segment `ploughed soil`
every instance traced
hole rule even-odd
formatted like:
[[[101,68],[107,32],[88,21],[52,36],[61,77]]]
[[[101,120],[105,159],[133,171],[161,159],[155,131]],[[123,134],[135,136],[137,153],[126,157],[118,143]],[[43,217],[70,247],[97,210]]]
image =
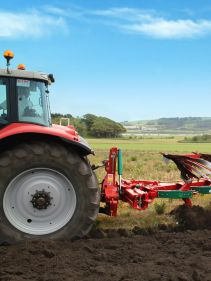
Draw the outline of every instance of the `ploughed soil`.
[[[17,245],[10,245],[2,244],[0,247],[0,280],[5,281],[20,281],[24,280],[43,281],[58,281],[62,280],[79,281],[94,281],[98,280],[107,281],[146,281],[150,280],[155,281],[211,281],[211,212],[205,210],[198,206],[191,209],[181,206],[173,211],[173,215],[177,216],[178,226],[169,226],[161,225],[155,229],[141,229],[136,227],[131,231],[122,229],[116,230],[93,230],[89,236],[84,239],[72,241],[64,241],[34,240],[26,241]]]

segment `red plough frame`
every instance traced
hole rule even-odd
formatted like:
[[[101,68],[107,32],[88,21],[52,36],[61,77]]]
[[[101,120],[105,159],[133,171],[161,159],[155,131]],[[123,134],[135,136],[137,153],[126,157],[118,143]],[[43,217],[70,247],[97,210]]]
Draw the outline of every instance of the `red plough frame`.
[[[133,208],[139,210],[145,210],[152,201],[156,198],[182,198],[186,205],[191,207],[192,203],[190,198],[194,195],[200,193],[204,193],[211,194],[211,181],[208,177],[211,172],[211,163],[208,161],[211,160],[211,156],[206,154],[199,154],[195,153],[186,155],[178,155],[162,154],[165,158],[173,160],[181,172],[182,182],[170,183],[157,181],[135,180],[136,179],[128,180],[122,179],[122,161],[121,150],[115,147],[110,148],[109,159],[104,161],[106,173],[101,188],[101,202],[106,203],[103,212],[111,216],[117,216],[118,201],[121,200],[127,202]]]

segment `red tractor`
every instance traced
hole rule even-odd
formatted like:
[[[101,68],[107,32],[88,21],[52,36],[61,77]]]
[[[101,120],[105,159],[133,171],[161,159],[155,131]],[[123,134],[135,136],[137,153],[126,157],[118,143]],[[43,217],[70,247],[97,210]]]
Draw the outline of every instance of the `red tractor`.
[[[9,66],[14,54],[10,50],[3,53],[7,61],[7,69],[0,69],[0,201],[0,243],[7,241],[12,243],[30,238],[44,237],[53,239],[81,237],[88,233],[98,214],[100,200],[104,206],[101,211],[111,216],[116,216],[119,200],[125,201],[133,208],[137,210],[145,210],[155,198],[174,198],[182,199],[190,208],[192,196],[198,194],[211,194],[211,181],[208,176],[211,172],[211,155],[195,153],[187,155],[175,155],[165,154],[164,158],[173,160],[181,172],[181,182],[171,183],[147,180],[128,180],[122,179],[122,155],[121,150],[115,147],[111,148],[108,160],[103,161],[106,173],[100,189],[93,170],[98,167],[90,166],[86,156],[93,153],[87,142],[77,134],[76,130],[71,125],[65,126],[52,125],[48,96],[48,86],[55,81],[52,74],[47,75],[42,73],[26,71],[24,65],[19,65],[17,70],[10,70]]]
[[[96,177],[91,168],[86,156],[93,152],[86,141],[80,137],[72,126],[64,126],[52,125],[48,96],[48,86],[55,81],[52,74],[47,75],[42,73],[26,71],[24,65],[19,65],[17,70],[10,70],[9,66],[14,54],[10,51],[5,51],[4,56],[7,61],[7,69],[0,69],[0,145],[1,149],[0,158],[0,241],[9,241],[14,242],[33,237],[68,238],[84,236],[90,229],[98,213],[99,208],[100,192]]]

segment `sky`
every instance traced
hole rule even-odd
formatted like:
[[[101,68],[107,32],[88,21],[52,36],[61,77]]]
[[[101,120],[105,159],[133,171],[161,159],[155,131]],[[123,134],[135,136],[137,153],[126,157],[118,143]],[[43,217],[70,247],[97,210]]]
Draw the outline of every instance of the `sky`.
[[[110,118],[116,121],[154,119],[164,117],[170,117],[211,116],[211,0],[171,0],[61,0],[41,1],[11,0],[2,2],[0,8],[0,54],[9,48],[16,54],[11,64],[14,68],[20,63],[25,63],[27,70],[41,71],[54,74],[56,81],[50,88],[51,112],[69,113],[76,117],[89,113]],[[0,67],[6,67],[3,55],[0,59]]]

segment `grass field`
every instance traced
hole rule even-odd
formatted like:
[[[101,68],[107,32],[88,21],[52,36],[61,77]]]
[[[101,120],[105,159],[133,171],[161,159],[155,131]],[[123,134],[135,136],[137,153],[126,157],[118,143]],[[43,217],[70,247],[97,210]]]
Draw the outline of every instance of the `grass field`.
[[[178,141],[183,139],[185,137],[179,137],[177,136],[173,138],[152,138],[130,139],[88,139],[89,142],[95,150],[102,149],[108,149],[112,146],[117,146],[122,149],[132,151],[130,150],[135,150],[145,152],[178,152],[183,153],[195,151],[206,152],[211,152],[211,143],[179,143]]]
[[[182,153],[188,153],[194,151],[211,153],[211,144],[201,143],[194,144],[182,143],[177,143],[184,137],[176,137],[172,138],[154,138],[132,139],[88,139],[89,143],[95,151],[96,156],[90,156],[90,160],[93,165],[99,163],[103,160],[108,158],[109,148],[116,146],[122,149],[123,153],[123,178],[131,178],[152,180],[171,181],[175,182],[180,180],[180,174],[176,166],[173,162],[166,165],[162,160],[162,156],[159,152]],[[103,228],[117,228],[122,227],[131,229],[135,226],[148,227],[154,227],[161,223],[170,224],[174,224],[176,223],[168,213],[179,204],[183,204],[183,201],[179,200],[172,200],[166,199],[162,201],[166,202],[166,210],[164,215],[158,215],[156,212],[153,203],[146,211],[140,212],[132,209],[125,203],[120,203],[118,211],[118,217],[112,218],[99,213],[97,224]],[[198,196],[193,199],[195,205],[201,205],[205,207],[211,205],[211,196]],[[104,168],[102,168],[96,171],[100,183],[105,175]],[[161,202],[161,199],[157,199],[156,202]]]

